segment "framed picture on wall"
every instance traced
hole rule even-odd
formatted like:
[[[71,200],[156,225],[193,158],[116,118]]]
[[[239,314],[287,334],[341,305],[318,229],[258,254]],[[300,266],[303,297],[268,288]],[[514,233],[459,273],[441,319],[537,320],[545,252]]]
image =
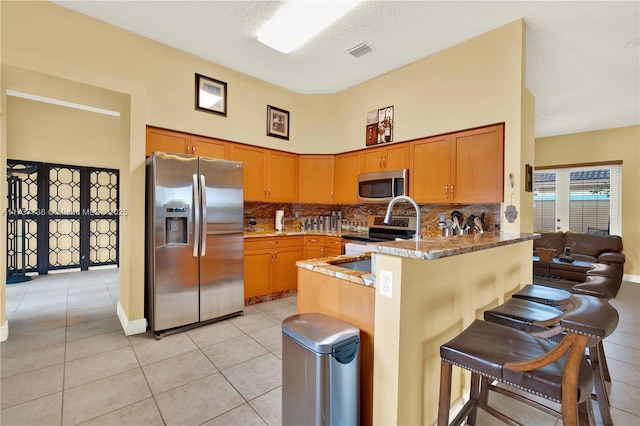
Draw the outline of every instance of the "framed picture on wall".
[[[525,166],[525,191],[528,192],[533,192],[533,168],[531,165],[527,164]]]
[[[290,115],[288,111],[268,105],[267,108],[267,136],[277,137],[282,139],[289,140],[289,129]]]
[[[202,111],[225,116],[227,115],[227,83],[208,77],[195,73],[195,109]]]

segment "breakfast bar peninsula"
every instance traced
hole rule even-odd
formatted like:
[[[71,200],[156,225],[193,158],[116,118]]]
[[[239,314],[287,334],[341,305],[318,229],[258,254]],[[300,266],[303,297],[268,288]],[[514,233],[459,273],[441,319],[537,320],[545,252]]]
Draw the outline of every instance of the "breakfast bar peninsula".
[[[345,312],[345,322],[359,322],[371,330],[371,347],[362,344],[363,423],[405,425],[434,424],[437,416],[440,369],[440,345],[455,337],[476,319],[481,319],[484,311],[497,306],[532,280],[531,252],[537,234],[515,233],[480,233],[451,237],[442,237],[369,244],[366,249],[371,252],[372,273],[339,269],[340,261],[321,259],[298,262],[299,270],[298,306],[300,312],[322,312],[330,315]],[[452,401],[458,401],[468,387],[468,378],[454,369]],[[317,294],[337,285],[338,301],[326,311],[328,305],[318,304]],[[342,298],[351,285],[370,292],[359,298]],[[358,300],[371,305],[371,309],[352,305]],[[345,310],[336,306],[342,303],[352,303]],[[358,311],[370,318],[354,318]],[[372,384],[369,395],[366,387]]]

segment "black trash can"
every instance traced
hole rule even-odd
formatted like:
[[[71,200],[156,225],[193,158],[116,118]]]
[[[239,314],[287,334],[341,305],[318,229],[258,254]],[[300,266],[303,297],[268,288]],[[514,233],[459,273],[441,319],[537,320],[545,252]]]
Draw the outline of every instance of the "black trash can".
[[[294,315],[284,320],[282,327],[282,425],[358,425],[360,421],[360,330],[354,326],[329,316],[317,313]]]

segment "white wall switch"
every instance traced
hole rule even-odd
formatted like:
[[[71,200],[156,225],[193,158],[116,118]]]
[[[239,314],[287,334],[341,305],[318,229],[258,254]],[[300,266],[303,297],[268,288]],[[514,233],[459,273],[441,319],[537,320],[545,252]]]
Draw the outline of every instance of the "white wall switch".
[[[380,270],[380,278],[379,283],[380,287],[379,292],[382,296],[392,297],[393,283],[393,272],[385,270]]]

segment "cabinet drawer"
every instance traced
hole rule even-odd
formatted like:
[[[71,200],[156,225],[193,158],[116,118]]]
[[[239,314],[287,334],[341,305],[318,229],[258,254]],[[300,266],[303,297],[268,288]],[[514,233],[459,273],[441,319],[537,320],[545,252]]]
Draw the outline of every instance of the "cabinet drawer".
[[[290,237],[263,237],[245,239],[244,244],[244,251],[261,250],[276,249],[290,247],[300,247],[302,243],[301,237],[297,236]]]
[[[341,248],[341,238],[339,237],[326,237],[325,240],[325,247],[330,248]]]
[[[311,236],[308,235],[303,237],[303,245],[306,246],[324,246],[325,238],[326,237],[320,236],[315,235]]]

